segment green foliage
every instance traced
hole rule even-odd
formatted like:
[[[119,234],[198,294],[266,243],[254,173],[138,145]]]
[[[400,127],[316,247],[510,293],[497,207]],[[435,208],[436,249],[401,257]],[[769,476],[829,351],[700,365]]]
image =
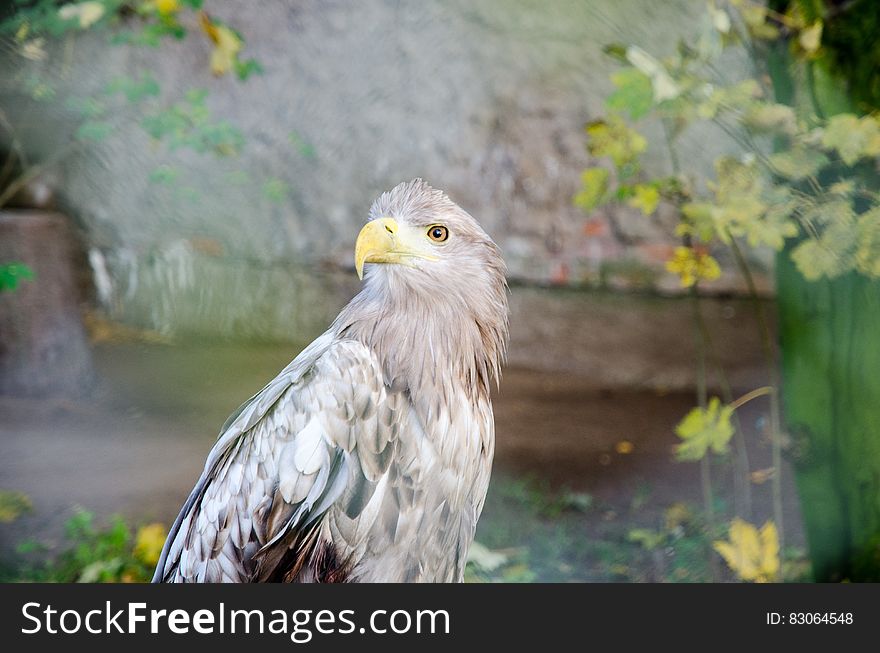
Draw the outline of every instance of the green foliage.
[[[184,100],[143,119],[143,127],[154,139],[166,141],[172,150],[185,147],[201,153],[210,152],[223,156],[237,153],[243,145],[244,141],[242,133],[228,121],[213,121],[206,103],[207,91],[200,89],[193,89],[188,92]]]
[[[29,267],[22,263],[14,262],[0,265],[0,293],[14,291],[23,280],[30,280],[34,279],[34,273]]]
[[[681,43],[676,55],[660,60],[637,47],[617,45],[606,49],[627,66],[613,75],[614,90],[606,100],[607,115],[587,124],[588,150],[594,157],[610,160],[615,174],[597,166],[584,171],[581,190],[573,202],[587,212],[609,203],[623,202],[649,216],[661,201],[677,207],[681,221],[675,230],[690,248],[694,238],[710,248],[732,244],[742,238],[752,247],[766,246],[781,251],[790,238],[800,242],[791,249],[793,262],[807,279],[833,278],[852,271],[880,279],[880,250],[877,246],[876,212],[880,196],[862,170],[876,167],[880,151],[880,118],[844,112],[829,118],[772,101],[762,86],[762,77],[726,82],[714,76],[725,48],[749,40],[777,39],[782,34],[773,23],[781,24],[796,37],[793,44],[804,60],[812,61],[821,54],[824,12],[805,12],[799,2],[782,15],[742,0],[736,17],[728,9],[711,3],[705,31],[692,43]],[[715,163],[715,180],[704,185],[676,170],[671,178],[640,178],[640,160],[647,142],[623,117],[636,121],[649,115],[662,120],[675,158],[678,135],[697,122],[713,122],[736,139],[746,154],[720,157]],[[683,287],[719,276],[707,258],[700,274],[701,253],[677,251],[666,268],[681,275]],[[769,141],[772,137],[775,152],[768,156]]]
[[[595,497],[551,489],[548,485],[500,474],[493,480],[479,526],[475,546],[470,552],[465,580],[472,582],[547,582],[598,581],[705,582],[712,579],[711,562],[714,542],[728,536],[728,525],[711,526],[706,515],[688,503],[657,504],[650,498],[644,503],[636,501],[627,510],[623,496],[617,495],[608,503]],[[786,580],[804,580],[803,551],[782,551],[783,575]],[[717,513],[727,509],[719,500],[715,506]],[[589,497],[581,508],[579,499],[572,497]],[[722,577],[733,581],[734,571]]]
[[[288,139],[290,143],[297,151],[300,155],[307,159],[314,159],[316,155],[314,146],[309,143],[296,131],[293,131],[288,134]]]
[[[234,65],[234,69],[237,76],[241,81],[245,81],[252,75],[257,74],[261,74],[265,71],[259,61],[255,59],[249,59],[244,61],[236,61]]]
[[[289,191],[289,186],[284,180],[277,178],[271,178],[262,186],[262,192],[265,198],[274,203],[279,203],[283,201]]]
[[[13,580],[39,582],[146,582],[151,578],[166,531],[162,526],[155,524],[142,527],[135,535],[121,517],[114,517],[107,527],[95,526],[93,513],[79,509],[65,524],[64,535],[65,541],[59,552],[53,555],[46,545],[30,540],[17,547],[19,554],[30,558],[40,556],[39,562],[26,564]]]
[[[827,149],[836,151],[844,163],[848,166],[852,166],[863,158],[873,158],[880,155],[880,123],[875,116],[864,116],[860,118],[851,114],[838,114],[830,118],[825,128],[821,133],[821,143]]]
[[[52,100],[56,97],[56,91],[50,80],[36,73],[30,73],[23,76],[21,82],[26,94],[34,100],[40,102],[48,102]]]
[[[151,183],[166,185],[171,185],[178,179],[179,173],[178,168],[165,164],[155,168],[150,172],[149,179]]]
[[[118,93],[122,93],[129,103],[136,103],[146,98],[159,96],[160,88],[156,79],[148,73],[144,73],[139,79],[120,77],[113,80],[108,86],[106,90],[106,95],[112,95]]]
[[[192,35],[208,39],[212,47],[208,69],[217,76],[233,70],[240,81],[263,71],[259,60],[239,58],[245,43],[241,34],[204,12],[201,0],[144,0],[134,3],[124,0],[87,0],[76,2],[58,2],[54,0],[22,0],[0,24],[0,39],[9,52],[21,55],[23,66],[14,79],[34,101],[57,101],[56,81],[50,74],[61,49],[53,46],[63,38],[65,57],[74,50],[77,34],[108,28],[111,43],[158,46],[167,38],[182,39]],[[76,122],[73,141],[59,148],[58,158],[74,144],[92,144],[107,140],[127,118],[134,117],[152,137],[166,142],[172,151],[182,148],[223,156],[238,153],[245,143],[241,131],[227,120],[215,120],[208,110],[205,90],[190,90],[183,98],[164,107],[156,107],[161,90],[158,81],[147,71],[119,77],[91,96],[69,96],[61,100]],[[150,175],[152,181],[170,182],[169,174]],[[28,173],[26,161],[12,161]],[[35,61],[44,64],[38,67],[29,64]],[[10,132],[9,138],[15,140],[16,135]]]
[[[93,97],[84,97],[72,96],[67,98],[64,104],[66,108],[74,113],[81,119],[95,119],[102,116],[106,113],[107,107],[106,103],[103,98]]]
[[[822,70],[827,69],[835,78],[845,80],[847,96],[853,100],[857,109],[867,113],[880,107],[880,41],[876,38],[880,30],[880,13],[873,2],[866,0],[845,3],[824,0],[819,3],[826,21],[821,36],[820,58],[817,63]],[[833,11],[833,17],[827,17]]]
[[[648,114],[653,107],[653,89],[650,78],[635,68],[625,68],[614,73],[611,78],[616,89],[606,100],[606,105],[609,110],[618,113],[627,113],[632,120],[637,120]]]
[[[102,141],[112,132],[113,128],[111,124],[105,121],[99,121],[87,121],[81,124],[77,129],[75,133],[77,138],[88,141]]]

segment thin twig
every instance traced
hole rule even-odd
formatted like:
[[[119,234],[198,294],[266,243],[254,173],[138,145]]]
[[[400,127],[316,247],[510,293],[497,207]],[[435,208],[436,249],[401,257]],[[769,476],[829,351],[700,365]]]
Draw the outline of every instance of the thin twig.
[[[44,171],[57,163],[74,150],[79,143],[78,141],[72,141],[58,150],[46,160],[27,169],[6,187],[0,194],[0,208],[2,208],[18,191]]]
[[[712,362],[720,388],[723,401],[734,408],[732,419],[734,428],[734,446],[736,454],[735,463],[736,472],[734,475],[735,513],[746,521],[751,521],[752,509],[752,501],[750,479],[750,465],[742,423],[738,414],[735,410],[740,404],[736,404],[744,398],[734,400],[731,388],[720,360],[716,353],[711,334],[701,313],[697,315],[698,325]]]
[[[773,511],[779,538],[779,546],[782,551],[784,544],[784,529],[781,480],[782,474],[781,411],[778,397],[780,385],[779,375],[776,364],[776,358],[772,335],[764,304],[759,297],[752,273],[744,256],[735,238],[730,237],[731,247],[738,266],[746,282],[753,303],[755,307],[771,387],[773,391],[769,393],[770,399],[770,429],[772,453],[772,463],[774,470],[772,478]]]

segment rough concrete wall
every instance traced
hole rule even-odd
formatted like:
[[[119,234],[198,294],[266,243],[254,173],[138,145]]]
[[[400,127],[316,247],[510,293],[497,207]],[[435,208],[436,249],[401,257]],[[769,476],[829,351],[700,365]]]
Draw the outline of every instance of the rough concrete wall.
[[[102,144],[69,157],[62,167],[59,182],[65,205],[83,228],[90,245],[101,299],[120,318],[167,332],[296,339],[318,331],[351,290],[352,245],[372,199],[400,181],[419,176],[444,189],[483,223],[503,249],[514,282],[676,290],[676,282],[661,270],[673,244],[668,210],[652,220],[626,209],[585,215],[570,204],[584,166],[589,164],[582,125],[601,114],[615,64],[600,52],[603,44],[614,41],[638,43],[657,54],[669,53],[704,11],[703,0],[644,1],[516,0],[417,2],[378,0],[356,2],[242,0],[207,3],[212,14],[237,28],[248,40],[244,56],[258,58],[266,71],[244,83],[209,76],[207,43],[197,35],[181,42],[163,42],[161,50],[107,45],[105,34],[79,41],[68,62],[70,81],[84,95],[117,76],[151,71],[163,87],[159,105],[171,104],[191,87],[207,87],[213,115],[241,127],[247,140],[241,156],[223,160],[156,145],[133,123]],[[719,134],[697,130],[685,136],[683,160],[692,171],[708,171],[715,156],[734,147]],[[149,173],[162,163],[182,170],[174,188],[149,182]],[[267,200],[261,186],[275,176],[289,186],[279,203]],[[62,139],[66,127],[62,121],[40,127],[40,137],[51,143]],[[662,149],[649,151],[648,168],[661,173],[668,163]],[[288,138],[293,131],[312,149],[307,155]],[[736,288],[734,278],[724,278],[714,286],[720,290]],[[744,59],[731,59],[731,76],[744,68]]]

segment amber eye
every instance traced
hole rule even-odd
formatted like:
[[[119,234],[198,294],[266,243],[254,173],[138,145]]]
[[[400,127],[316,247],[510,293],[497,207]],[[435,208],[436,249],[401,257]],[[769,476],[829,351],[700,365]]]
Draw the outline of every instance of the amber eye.
[[[436,242],[442,242],[448,239],[448,230],[446,227],[439,225],[434,225],[429,228],[428,233],[429,238]]]

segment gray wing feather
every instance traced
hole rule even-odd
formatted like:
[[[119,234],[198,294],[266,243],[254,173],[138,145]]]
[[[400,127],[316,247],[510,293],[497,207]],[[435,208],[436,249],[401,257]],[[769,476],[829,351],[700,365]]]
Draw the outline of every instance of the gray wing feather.
[[[377,361],[369,350],[354,341],[337,341],[327,333],[312,344],[260,392],[238,409],[224,426],[201,475],[171,529],[154,576],[154,582],[239,582],[280,579],[291,580],[311,563],[323,516],[337,503],[346,519],[358,522],[388,467],[396,433],[395,404],[389,400]],[[336,537],[344,550],[357,551],[364,529],[353,523],[338,526],[326,537]]]

